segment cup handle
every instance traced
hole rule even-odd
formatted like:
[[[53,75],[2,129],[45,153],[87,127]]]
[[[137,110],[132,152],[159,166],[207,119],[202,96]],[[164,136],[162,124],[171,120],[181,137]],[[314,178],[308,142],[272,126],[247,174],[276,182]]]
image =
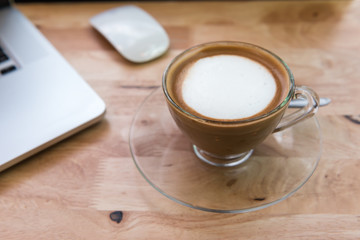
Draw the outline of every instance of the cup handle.
[[[278,132],[283,130],[301,121],[314,115],[317,111],[319,107],[319,98],[316,92],[314,91],[310,88],[305,86],[296,86],[294,95],[294,99],[303,98],[307,100],[307,105],[300,109],[290,114],[283,117],[278,125],[273,132]]]

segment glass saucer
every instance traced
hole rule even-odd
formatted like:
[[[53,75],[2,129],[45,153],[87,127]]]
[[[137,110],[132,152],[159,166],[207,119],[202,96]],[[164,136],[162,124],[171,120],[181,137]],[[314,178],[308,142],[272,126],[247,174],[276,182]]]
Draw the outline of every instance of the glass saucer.
[[[135,116],[130,131],[130,149],[136,166],[145,179],[157,190],[170,199],[186,206],[210,212],[233,213],[246,212],[263,208],[284,200],[298,190],[311,176],[316,168],[321,155],[321,133],[318,121],[313,117],[303,121],[290,128],[271,135],[261,144],[256,148],[250,158],[238,166],[225,168],[210,165],[197,158],[189,141],[180,131],[175,124],[167,108],[162,89],[158,88],[145,99]]]

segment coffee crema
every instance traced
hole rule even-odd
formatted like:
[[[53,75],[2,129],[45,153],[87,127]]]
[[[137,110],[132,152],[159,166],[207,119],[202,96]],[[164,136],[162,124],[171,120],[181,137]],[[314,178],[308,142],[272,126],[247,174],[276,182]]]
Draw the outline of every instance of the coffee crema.
[[[272,55],[260,54],[244,47],[241,48],[230,45],[228,46],[223,46],[203,48],[184,59],[180,59],[177,66],[173,68],[175,71],[169,73],[169,80],[167,88],[170,95],[176,104],[193,115],[206,119],[228,121],[235,121],[248,119],[265,114],[278,106],[285,98],[289,89],[286,70],[279,65],[278,59],[274,59]]]

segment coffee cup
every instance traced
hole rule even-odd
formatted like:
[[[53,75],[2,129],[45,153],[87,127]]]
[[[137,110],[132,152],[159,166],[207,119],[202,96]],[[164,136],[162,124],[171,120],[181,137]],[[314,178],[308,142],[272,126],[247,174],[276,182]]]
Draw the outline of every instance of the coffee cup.
[[[293,74],[283,60],[273,53],[261,47],[252,44],[240,42],[223,41],[201,44],[184,51],[174,58],[164,71],[162,85],[169,111],[180,130],[186,135],[193,146],[194,152],[199,159],[214,166],[229,167],[239,165],[248,159],[256,146],[262,143],[271,133],[283,130],[315,114],[318,109],[319,99],[316,93],[308,87],[295,85]],[[307,105],[295,112],[284,115],[291,99],[302,98],[307,99]]]

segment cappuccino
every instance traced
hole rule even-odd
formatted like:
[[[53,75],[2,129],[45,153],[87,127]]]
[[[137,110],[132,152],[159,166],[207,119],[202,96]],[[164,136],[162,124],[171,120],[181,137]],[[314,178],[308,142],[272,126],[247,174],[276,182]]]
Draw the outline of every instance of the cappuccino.
[[[282,60],[270,52],[254,45],[237,42],[216,42],[199,45],[185,51],[176,57],[164,72],[163,79],[163,88],[171,115],[180,129],[190,140],[193,145],[196,154],[201,160],[206,159],[211,162],[215,162],[214,158],[225,159],[242,159],[249,156],[253,148],[264,140],[276,128],[284,113],[290,100],[294,96],[295,87],[291,72]]]
[[[236,55],[225,55],[216,55],[199,59],[187,67],[183,75],[181,96],[185,104],[199,114],[209,118],[218,119],[226,119],[230,120],[246,118],[253,116],[261,112],[271,103],[275,96],[277,87],[275,78],[272,74],[266,67],[259,63],[250,59]]]
[[[238,121],[250,119],[267,113],[279,106],[285,98],[289,90],[288,76],[278,59],[275,59],[272,55],[262,51],[258,51],[246,45],[242,46],[237,46],[230,44],[206,46],[185,56],[181,56],[174,64],[172,69],[168,73],[168,85],[166,87],[175,103],[187,112],[198,117],[216,121]]]

